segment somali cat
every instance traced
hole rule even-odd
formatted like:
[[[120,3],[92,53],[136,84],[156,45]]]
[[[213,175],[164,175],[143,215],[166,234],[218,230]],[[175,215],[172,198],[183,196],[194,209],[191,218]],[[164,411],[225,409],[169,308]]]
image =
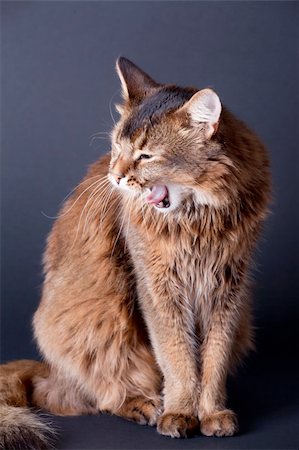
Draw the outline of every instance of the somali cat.
[[[44,445],[47,426],[26,408],[11,408],[17,406],[35,405],[56,414],[71,415],[107,411],[142,424],[156,425],[159,433],[173,437],[186,437],[199,427],[203,435],[230,436],[237,431],[236,415],[225,406],[226,375],[252,346],[251,313],[248,276],[250,257],[266,214],[270,195],[269,166],[265,148],[253,133],[224,107],[213,90],[188,88],[159,84],[124,57],[117,60],[117,71],[122,84],[123,104],[117,107],[121,116],[112,133],[111,152],[92,165],[87,175],[64,205],[50,234],[44,258],[45,278],[41,303],[34,317],[34,333],[45,362],[19,361],[2,366],[2,379],[6,386],[2,391],[2,446],[12,449],[19,436],[40,447]],[[28,384],[32,393],[28,399]]]

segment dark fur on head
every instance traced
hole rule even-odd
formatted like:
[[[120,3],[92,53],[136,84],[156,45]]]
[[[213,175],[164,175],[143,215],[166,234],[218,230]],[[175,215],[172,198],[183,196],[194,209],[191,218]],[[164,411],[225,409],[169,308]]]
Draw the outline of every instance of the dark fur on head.
[[[193,96],[196,90],[192,88],[182,88],[175,86],[170,86],[162,86],[153,91],[150,95],[145,97],[140,103],[136,105],[131,114],[124,124],[122,129],[121,136],[125,138],[134,139],[134,134],[140,130],[156,124],[161,120],[163,116],[175,111],[180,108],[183,104]]]

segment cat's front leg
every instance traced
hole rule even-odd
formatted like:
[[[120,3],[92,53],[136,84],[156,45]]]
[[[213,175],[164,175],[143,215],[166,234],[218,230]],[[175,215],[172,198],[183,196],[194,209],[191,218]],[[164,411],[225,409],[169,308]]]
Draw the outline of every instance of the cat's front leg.
[[[213,299],[215,305],[210,320],[209,331],[206,336],[201,349],[201,391],[198,416],[199,416],[201,432],[208,436],[230,436],[236,433],[238,427],[235,413],[225,408],[227,374],[232,360],[232,353],[239,326],[240,317],[242,317],[242,311],[246,302],[246,296],[240,287],[225,287],[219,289],[218,298]]]
[[[189,307],[187,299],[182,295],[177,283],[168,276],[162,276],[157,280],[152,279],[140,284],[139,289],[140,301],[149,331],[156,358],[161,368],[164,378],[164,412],[158,419],[157,426],[159,433],[173,437],[186,437],[197,429],[198,425],[197,413],[199,394],[199,385],[198,370],[196,358],[193,314]]]

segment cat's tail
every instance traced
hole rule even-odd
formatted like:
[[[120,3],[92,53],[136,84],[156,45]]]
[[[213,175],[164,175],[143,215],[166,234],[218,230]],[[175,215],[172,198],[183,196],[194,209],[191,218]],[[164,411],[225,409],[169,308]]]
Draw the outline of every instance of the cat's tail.
[[[36,406],[32,404],[32,395],[34,388],[34,377],[47,377],[49,373],[49,369],[46,364],[35,361],[25,360],[21,360],[8,363],[0,366],[0,450],[37,450],[46,449],[50,447],[55,435],[54,429],[42,418],[32,412],[29,406]]]

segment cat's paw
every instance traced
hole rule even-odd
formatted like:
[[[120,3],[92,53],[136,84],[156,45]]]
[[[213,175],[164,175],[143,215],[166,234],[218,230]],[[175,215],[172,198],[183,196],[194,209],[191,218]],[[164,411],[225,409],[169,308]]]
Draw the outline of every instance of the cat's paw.
[[[225,436],[232,436],[238,431],[238,427],[237,418],[234,412],[230,410],[222,410],[209,415],[204,416],[200,422],[200,429],[202,433],[207,436],[216,436],[220,437]]]
[[[156,424],[158,416],[161,414],[162,406],[161,398],[157,397],[154,399],[147,399],[140,396],[125,402],[121,409],[117,414],[129,420],[137,423],[143,425],[148,425],[152,426]]]
[[[193,435],[198,428],[199,424],[198,420],[195,416],[180,414],[166,413],[159,417],[157,423],[157,429],[160,434],[170,436],[174,438],[185,438]]]

